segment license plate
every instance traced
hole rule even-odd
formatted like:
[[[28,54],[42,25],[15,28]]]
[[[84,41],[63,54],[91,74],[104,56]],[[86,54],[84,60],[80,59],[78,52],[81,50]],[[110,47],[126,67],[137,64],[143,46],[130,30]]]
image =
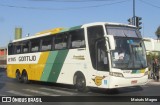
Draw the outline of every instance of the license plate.
[[[136,84],[137,82],[137,80],[133,80],[132,79],[131,84]]]

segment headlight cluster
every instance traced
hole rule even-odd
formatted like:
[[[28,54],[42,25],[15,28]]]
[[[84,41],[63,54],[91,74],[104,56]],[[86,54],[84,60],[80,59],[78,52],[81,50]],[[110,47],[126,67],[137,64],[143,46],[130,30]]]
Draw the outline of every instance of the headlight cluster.
[[[110,72],[109,75],[117,77],[124,77],[122,73],[114,72]]]

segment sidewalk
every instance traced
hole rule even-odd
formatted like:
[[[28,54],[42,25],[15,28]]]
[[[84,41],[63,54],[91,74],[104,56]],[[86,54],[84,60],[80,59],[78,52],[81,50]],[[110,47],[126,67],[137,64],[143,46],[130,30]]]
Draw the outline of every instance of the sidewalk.
[[[156,80],[152,79],[148,79],[148,83],[146,84],[149,84],[160,85],[160,79],[158,83]]]
[[[152,77],[153,75],[153,71],[149,71],[148,76],[149,77],[147,85],[148,84],[153,84],[160,85],[160,78],[159,81],[157,81],[151,78],[154,78]],[[159,77],[160,75],[160,70],[159,72]]]

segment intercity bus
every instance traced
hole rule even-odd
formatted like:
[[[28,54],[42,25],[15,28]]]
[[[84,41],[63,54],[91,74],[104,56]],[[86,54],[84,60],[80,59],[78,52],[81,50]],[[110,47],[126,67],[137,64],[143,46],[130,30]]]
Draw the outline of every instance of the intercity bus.
[[[95,22],[69,28],[57,28],[50,30],[44,31],[36,34],[36,35],[12,41],[12,42],[8,44],[7,69],[7,76],[11,78],[15,78],[19,81],[26,83],[31,80],[38,81],[48,82],[73,85],[80,91],[86,91],[90,87],[108,89],[112,89],[124,87],[146,85],[148,78],[148,72],[146,58],[146,54],[144,44],[140,33],[135,26],[118,23],[102,22]]]

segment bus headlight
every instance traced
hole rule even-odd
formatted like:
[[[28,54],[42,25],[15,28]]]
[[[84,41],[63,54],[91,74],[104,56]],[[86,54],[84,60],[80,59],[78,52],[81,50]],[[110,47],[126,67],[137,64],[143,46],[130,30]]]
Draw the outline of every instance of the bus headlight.
[[[109,75],[111,76],[120,77],[124,77],[122,73],[114,72],[110,72]]]

